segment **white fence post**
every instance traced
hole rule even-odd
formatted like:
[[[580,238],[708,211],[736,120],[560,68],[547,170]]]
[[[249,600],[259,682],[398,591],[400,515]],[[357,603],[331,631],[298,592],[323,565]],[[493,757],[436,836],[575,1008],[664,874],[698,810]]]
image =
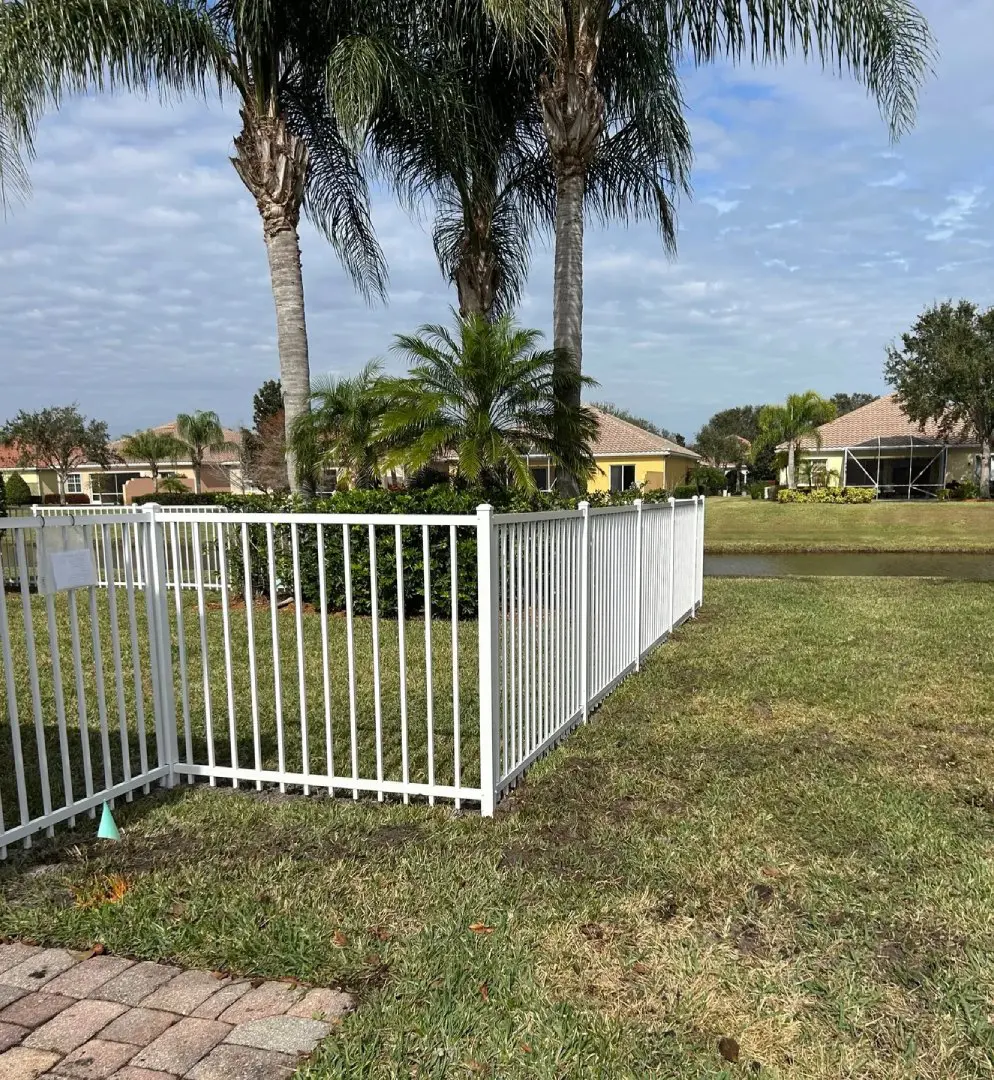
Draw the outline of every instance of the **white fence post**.
[[[477,507],[477,532],[479,659],[480,755],[481,816],[493,817],[496,801],[498,752],[497,747],[499,708],[499,661],[498,650],[499,638],[497,592],[497,569],[492,506],[484,504]]]
[[[164,778],[166,787],[174,787],[176,780],[174,770],[178,757],[178,737],[172,679],[172,647],[167,608],[166,564],[162,522],[157,516],[158,506],[153,503],[145,507],[149,516],[145,589],[150,641],[150,661],[152,666],[154,711],[156,719],[157,751],[158,764],[169,766],[168,776]]]
[[[699,609],[703,604],[704,558],[704,543],[705,527],[706,499],[703,495],[700,500],[699,511],[699,519],[700,525],[698,539],[698,549],[695,554],[697,570],[697,605]]]
[[[699,522],[698,520],[699,514],[698,508],[699,496],[694,495],[693,498],[693,509],[694,527],[692,553],[694,562],[693,567],[691,617],[696,619],[698,589],[697,591],[697,561]]]
[[[670,507],[669,552],[669,565],[668,606],[669,614],[668,618],[669,634],[673,634],[675,619],[675,571],[676,567],[675,552],[676,528],[676,501],[674,497],[668,499]]]
[[[637,499],[634,503],[636,510],[636,532],[635,607],[636,643],[635,668],[636,672],[641,670],[642,645],[642,604],[643,582],[643,500]]]
[[[590,695],[589,687],[590,665],[590,645],[591,623],[590,600],[590,548],[591,544],[590,531],[589,501],[580,501],[577,506],[582,515],[582,537],[581,546],[580,605],[581,638],[580,645],[580,678],[582,705],[582,718],[584,723],[588,722]]]

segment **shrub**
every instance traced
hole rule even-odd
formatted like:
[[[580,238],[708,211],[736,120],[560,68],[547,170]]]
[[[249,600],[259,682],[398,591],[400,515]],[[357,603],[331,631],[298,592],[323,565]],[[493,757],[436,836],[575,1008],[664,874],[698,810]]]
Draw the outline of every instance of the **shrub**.
[[[7,505],[13,507],[31,504],[32,498],[31,491],[26,482],[19,474],[15,473],[6,480],[6,497]]]
[[[2,474],[0,474],[0,517],[5,517],[7,513],[7,508],[5,484]]]
[[[979,487],[972,481],[966,480],[958,483],[954,486],[950,488],[950,498],[960,501],[979,498]]]
[[[754,500],[763,500],[765,488],[770,485],[762,481],[751,481],[746,485],[746,490],[749,496]]]
[[[702,494],[710,496],[719,495],[726,489],[728,481],[726,475],[722,470],[698,463],[690,472],[687,477],[687,484],[694,487],[694,494]]]
[[[694,497],[698,495],[698,490],[696,484],[687,483],[678,485],[674,488],[673,497],[677,499],[686,499]]]
[[[90,500],[89,496],[83,493],[67,493],[65,496],[65,505],[90,505]],[[44,505],[60,505],[60,500],[58,494],[45,494],[42,500]]]
[[[871,487],[852,487],[848,488],[815,488],[809,491],[803,491],[788,489],[781,489],[776,496],[779,503],[818,503],[841,504],[864,504],[872,502],[876,497],[876,490]]]

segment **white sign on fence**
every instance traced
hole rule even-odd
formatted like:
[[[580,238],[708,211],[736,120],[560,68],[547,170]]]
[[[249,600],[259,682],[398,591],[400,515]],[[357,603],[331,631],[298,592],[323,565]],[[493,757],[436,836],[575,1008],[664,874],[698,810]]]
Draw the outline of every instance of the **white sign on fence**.
[[[81,527],[50,528],[48,532],[41,530],[42,549],[44,553],[43,568],[39,583],[39,591],[46,595],[73,589],[93,587],[98,584],[96,566],[91,545],[87,543],[84,531]]]

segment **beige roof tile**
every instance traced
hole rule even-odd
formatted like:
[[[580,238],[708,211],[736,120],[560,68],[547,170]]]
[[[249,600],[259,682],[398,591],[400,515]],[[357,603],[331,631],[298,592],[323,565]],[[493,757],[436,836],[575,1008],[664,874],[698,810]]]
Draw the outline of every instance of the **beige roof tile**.
[[[896,394],[889,394],[830,422],[819,429],[823,449],[875,445],[880,440],[881,444],[907,445],[912,440],[942,442],[936,423],[927,423],[923,429],[908,417],[898,402]],[[949,437],[946,441],[951,444],[972,445],[975,439],[961,431]],[[813,448],[817,445],[814,439],[802,440],[802,447]]]
[[[591,407],[591,411],[596,415],[599,425],[599,431],[593,445],[594,456],[641,455],[670,453],[696,459],[700,458],[694,451],[595,407]]]

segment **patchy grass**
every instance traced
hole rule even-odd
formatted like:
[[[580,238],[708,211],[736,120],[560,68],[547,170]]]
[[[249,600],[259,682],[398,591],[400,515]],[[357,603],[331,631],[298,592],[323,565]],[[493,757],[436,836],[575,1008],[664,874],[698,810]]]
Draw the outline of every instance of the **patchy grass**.
[[[705,529],[706,550],[709,554],[849,551],[870,552],[994,552],[994,503],[921,501],[903,502],[884,500],[865,505],[790,504],[739,498],[715,498],[708,500]]]
[[[362,1000],[307,1072],[310,1078],[713,1078],[755,1074],[787,1078],[988,1078],[994,1062],[994,743],[985,666],[993,646],[994,591],[989,586],[928,580],[796,580],[708,581],[705,607],[563,747],[539,764],[492,822],[446,810],[194,788],[138,800],[121,810],[122,844],[96,844],[91,825],[13,857],[0,872],[0,933],[81,946],[101,941],[116,953],[350,986]]]

